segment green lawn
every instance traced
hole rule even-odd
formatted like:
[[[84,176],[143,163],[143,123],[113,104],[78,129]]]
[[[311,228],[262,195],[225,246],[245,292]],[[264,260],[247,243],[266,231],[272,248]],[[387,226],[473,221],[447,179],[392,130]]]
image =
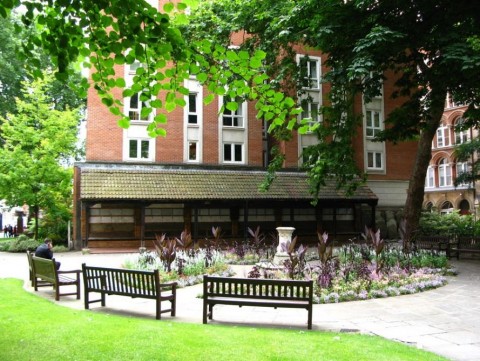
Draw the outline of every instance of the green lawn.
[[[22,288],[22,281],[15,279],[0,279],[0,361],[43,360],[129,360],[195,361],[260,360],[309,360],[367,360],[384,361],[409,360],[447,360],[439,356],[398,343],[372,336],[323,332],[191,324],[116,316],[58,306],[50,301],[29,293]]]

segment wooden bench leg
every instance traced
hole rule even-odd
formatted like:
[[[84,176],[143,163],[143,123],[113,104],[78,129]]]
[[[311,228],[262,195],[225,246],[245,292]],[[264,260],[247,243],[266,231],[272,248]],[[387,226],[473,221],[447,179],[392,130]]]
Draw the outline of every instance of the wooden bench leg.
[[[203,305],[203,324],[207,324],[207,303],[205,299],[204,298]]]
[[[174,317],[176,316],[176,297],[175,295],[171,301],[171,316]]]
[[[161,319],[161,304],[160,295],[157,295],[156,302],[156,319],[159,320]]]
[[[309,309],[308,307],[308,329],[311,330],[312,328],[312,315],[313,311],[311,306]]]

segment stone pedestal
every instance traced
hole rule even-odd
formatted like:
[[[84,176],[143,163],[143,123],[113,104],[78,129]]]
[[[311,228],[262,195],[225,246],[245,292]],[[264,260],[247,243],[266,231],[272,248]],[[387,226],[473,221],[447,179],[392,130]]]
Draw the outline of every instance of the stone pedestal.
[[[279,235],[279,243],[276,250],[276,253],[273,260],[273,264],[279,265],[283,265],[284,261],[290,259],[286,251],[287,247],[286,248],[287,243],[291,241],[293,233],[295,229],[294,227],[277,227],[276,229]]]

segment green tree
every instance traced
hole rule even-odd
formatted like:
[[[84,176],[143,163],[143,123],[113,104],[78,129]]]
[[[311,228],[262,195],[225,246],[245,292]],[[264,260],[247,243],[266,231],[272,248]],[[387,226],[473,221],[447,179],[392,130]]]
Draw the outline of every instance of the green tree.
[[[327,65],[331,69],[324,79],[332,84],[330,96],[333,106],[323,108],[327,120],[318,132],[323,141],[319,147],[310,150],[310,173],[314,188],[334,170],[339,180],[351,182],[354,169],[350,139],[354,134],[358,119],[350,111],[353,97],[362,92],[367,101],[379,93],[386,71],[396,75],[394,97],[404,97],[405,102],[388,116],[386,129],[376,140],[395,142],[414,139],[418,141],[418,149],[408,191],[404,214],[406,223],[405,246],[407,250],[412,233],[417,229],[422,207],[426,173],[431,156],[431,144],[443,112],[447,93],[451,93],[455,99],[469,105],[467,126],[476,125],[478,120],[480,60],[479,42],[480,4],[468,1],[453,2],[445,0],[416,1],[412,0],[390,1],[364,0],[353,1],[335,0],[315,0],[281,1],[268,0],[238,1],[216,0],[207,5],[208,32],[222,36],[229,30],[244,29],[250,34],[249,43],[266,51],[268,59],[278,59],[292,51],[292,44],[299,43],[320,49],[328,55]],[[275,61],[274,74],[283,75],[282,80],[293,76],[291,64]],[[195,30],[202,30],[201,21]],[[335,168],[335,164],[344,166]],[[222,31],[211,31],[218,28]]]
[[[57,78],[66,79],[71,69],[69,65],[81,59],[96,69],[91,78],[102,100],[119,119],[119,126],[128,127],[129,121],[121,112],[122,102],[112,96],[112,89],[118,87],[126,97],[142,91],[143,100],[155,99],[150,106],[170,111],[184,104],[182,81],[192,74],[213,93],[205,99],[209,102],[215,94],[257,100],[258,115],[271,123],[269,129],[282,137],[297,126],[295,99],[278,91],[292,76],[292,62],[274,59],[289,59],[291,44],[299,43],[319,48],[329,55],[328,64],[331,70],[325,80],[332,83],[331,99],[333,107],[324,109],[328,127],[318,130],[319,136],[334,140],[328,147],[324,145],[312,150],[309,172],[314,190],[322,186],[322,182],[334,169],[340,184],[351,184],[361,173],[354,167],[349,139],[353,136],[358,119],[351,111],[352,98],[362,92],[367,100],[379,92],[385,70],[398,74],[395,95],[407,97],[405,103],[388,117],[389,128],[377,139],[383,141],[418,140],[418,151],[405,205],[406,233],[405,244],[408,249],[410,236],[418,226],[423,198],[426,172],[431,155],[431,143],[442,114],[447,91],[452,93],[455,99],[469,104],[468,118],[474,124],[477,117],[480,54],[478,46],[480,4],[472,1],[422,0],[379,1],[375,0],[253,0],[249,1],[231,0],[204,1],[186,0],[175,5],[168,1],[159,12],[143,0],[92,0],[24,1],[25,10],[21,19],[27,27],[34,23],[40,31],[29,36],[22,46],[33,74],[40,75],[34,49],[41,46],[51,56],[58,69]],[[204,35],[186,40],[180,29],[190,22],[184,11],[189,5],[194,15],[199,2],[223,12],[207,18],[210,25]],[[242,50],[230,49],[223,42],[216,43],[218,33],[223,39],[230,31],[245,29],[253,36]],[[114,65],[132,64],[135,60],[141,63],[131,88],[126,88],[124,80],[116,77]],[[148,130],[151,136],[166,134],[161,124],[166,121],[165,115],[159,112]],[[20,0],[4,0],[0,5],[0,16],[7,17],[13,8],[20,6]],[[81,84],[84,93],[88,85],[85,79]],[[227,107],[236,107],[232,101]],[[144,113],[153,111],[146,107]],[[304,123],[299,130],[305,130]]]
[[[36,31],[35,27],[24,28],[22,32],[16,31],[15,27],[21,26],[20,17],[15,14],[11,17],[7,18],[0,17],[0,27],[2,31],[0,35],[0,115],[5,117],[7,113],[14,113],[16,104],[15,99],[22,96],[22,81],[29,81],[33,79],[32,74],[27,71],[27,63],[29,60],[22,56],[18,51],[29,36]],[[74,91],[73,87],[69,87],[67,83],[56,80],[49,83],[49,87],[47,93],[54,101],[55,109],[64,110],[68,107],[73,108],[77,108],[85,103],[85,99],[81,97]],[[52,64],[49,58],[42,49],[37,49],[36,55],[39,60],[39,68],[36,70],[42,71],[51,68]],[[81,73],[73,68],[69,75],[69,81],[78,86],[81,82]]]
[[[67,110],[63,111],[55,110],[52,101],[45,92],[51,87],[52,75],[44,75],[44,79],[37,80],[32,83],[23,83],[23,100],[18,99],[16,103],[16,113],[0,118],[2,135],[4,140],[3,146],[0,150],[0,197],[6,200],[7,204],[14,205],[27,204],[35,219],[35,238],[38,236],[38,223],[40,211],[63,220],[68,220],[71,216],[72,179],[73,175],[71,164],[78,152],[77,145],[77,131],[80,118],[78,110]]]

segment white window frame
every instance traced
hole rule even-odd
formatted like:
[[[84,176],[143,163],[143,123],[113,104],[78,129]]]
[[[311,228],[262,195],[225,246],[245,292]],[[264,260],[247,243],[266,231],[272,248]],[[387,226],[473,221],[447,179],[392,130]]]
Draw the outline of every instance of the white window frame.
[[[198,162],[199,160],[199,142],[197,141],[189,141],[188,144],[188,151],[189,149],[187,160],[189,162]],[[196,156],[193,158],[192,159],[192,154],[191,150],[193,146],[195,149],[194,153],[192,153]]]
[[[152,148],[152,141],[154,140],[147,138],[127,138],[126,141],[126,159],[132,161],[151,161],[153,156],[152,153],[153,149]],[[131,142],[137,142],[136,150],[137,156],[132,157],[130,152],[131,148]],[[147,144],[148,148],[148,153],[146,157],[142,157],[142,146],[143,144]]]
[[[379,132],[383,130],[383,124],[382,113],[380,110],[368,109],[368,106],[365,111],[365,134],[366,138],[372,139],[376,137]],[[378,125],[377,123],[378,120]]]
[[[297,57],[297,62],[299,67],[300,75],[303,76],[302,83],[302,88],[305,89],[315,90],[319,90],[321,85],[321,58],[316,56],[308,56],[300,53]]]
[[[367,152],[367,160],[366,158],[367,164],[367,169],[370,170],[379,171],[384,170],[384,166],[385,160],[383,151],[376,151],[370,150],[368,151]],[[369,161],[371,160],[372,162]],[[380,164],[377,163],[379,162]]]
[[[451,145],[450,140],[451,142],[450,135],[450,130],[448,126],[442,124],[437,130],[436,134],[437,140],[437,148],[441,148],[448,147]]]
[[[456,127],[455,129],[455,144],[461,144],[465,143],[469,141],[470,137],[468,129],[460,130],[457,131]],[[464,118],[459,117],[455,123],[455,127],[459,126],[464,122]]]
[[[435,186],[435,169],[433,166],[429,166],[427,170],[426,183],[425,181],[426,187],[427,188],[434,188]]]
[[[228,164],[244,164],[245,154],[244,150],[245,148],[244,144],[232,142],[233,143],[225,142],[224,141],[222,148],[222,155],[223,163]],[[232,159],[228,160],[225,159],[226,153],[225,151],[226,147],[230,147],[230,154],[232,157]],[[238,160],[235,159],[237,147],[240,147],[240,152],[241,158],[242,159]]]
[[[191,90],[188,95],[186,101],[187,99],[187,104],[186,108],[187,112],[187,122],[189,126],[198,125],[199,123],[199,108],[202,104],[199,104],[199,94],[196,92],[192,92]],[[193,111],[191,108],[191,98],[193,95],[194,99],[195,108]],[[193,122],[191,121],[191,117],[195,117],[195,121]]]
[[[310,99],[303,99],[301,102],[302,113],[301,114],[301,119],[308,119],[309,121],[309,125],[312,126],[317,123],[321,123],[321,117],[319,113],[320,111],[320,105],[319,103],[315,101],[311,101]]]
[[[439,187],[448,187],[452,186],[452,168],[447,159],[443,158],[439,161],[438,166],[438,171]]]
[[[239,101],[237,99],[238,108],[234,111],[228,110],[226,107],[226,103],[230,100],[225,96],[222,101],[225,107],[223,113],[221,114],[222,124],[223,128],[245,128],[245,116],[246,112],[245,107],[245,102]],[[229,124],[226,124],[226,119]]]
[[[189,89],[189,93],[184,98],[187,105],[183,111],[183,163],[201,163],[203,159],[203,87],[196,79],[187,79],[184,84],[185,88]],[[196,144],[195,153],[197,158],[193,159],[191,157],[191,144]],[[195,108],[193,111],[190,106],[190,101],[192,96],[195,96]],[[191,122],[191,117],[193,114],[196,118],[196,122]]]

